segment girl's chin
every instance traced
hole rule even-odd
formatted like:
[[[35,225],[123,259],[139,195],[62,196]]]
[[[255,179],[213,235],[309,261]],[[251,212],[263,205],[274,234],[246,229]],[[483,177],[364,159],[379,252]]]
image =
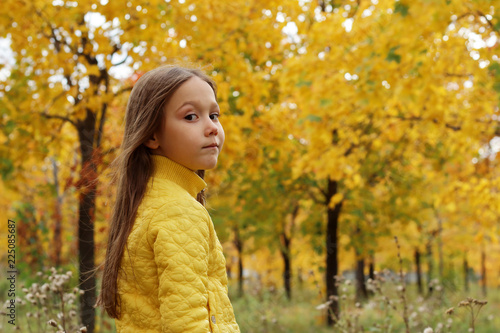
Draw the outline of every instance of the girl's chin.
[[[217,162],[213,163],[207,164],[204,165],[206,166],[202,169],[197,169],[200,170],[208,170],[213,169],[217,166]]]
[[[217,158],[215,158],[212,160],[203,161],[201,162],[196,164],[196,167],[193,169],[192,167],[188,167],[189,169],[194,170],[207,170],[214,169],[217,165]]]

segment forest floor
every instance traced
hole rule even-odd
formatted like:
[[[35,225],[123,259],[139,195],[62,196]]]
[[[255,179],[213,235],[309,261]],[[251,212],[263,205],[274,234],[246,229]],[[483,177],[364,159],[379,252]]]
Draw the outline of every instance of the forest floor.
[[[381,276],[367,283],[370,297],[363,301],[356,301],[353,281],[343,280],[338,283],[341,314],[336,326],[329,327],[325,324],[328,305],[325,301],[321,291],[316,288],[317,282],[292,285],[292,297],[290,301],[283,290],[252,283],[245,284],[243,296],[238,296],[236,281],[231,281],[229,290],[236,317],[242,333],[309,333],[337,332],[348,333],[374,332],[389,333],[462,333],[470,332],[483,333],[500,333],[500,290],[496,288],[488,288],[486,297],[478,284],[471,283],[469,293],[458,289],[454,283],[433,283],[433,292],[422,296],[418,294],[414,284],[403,288],[397,276]],[[55,319],[59,326],[63,321],[60,317],[61,299],[65,301],[65,311],[64,320],[68,332],[78,331],[77,299],[79,294],[73,289],[77,282],[74,275],[61,272],[52,272],[20,282],[16,297],[24,301],[16,301],[16,324],[20,326],[20,332],[55,332],[59,329],[47,325],[48,319]],[[114,321],[98,312],[95,332],[115,332]],[[0,284],[0,300],[3,305],[2,312],[8,313],[7,285],[3,280]],[[0,320],[0,332],[14,331],[13,326],[8,323],[9,317],[4,315]],[[62,286],[61,293],[56,290],[57,286]],[[49,286],[44,288],[44,280]]]
[[[450,285],[444,287],[436,284],[432,293],[421,297],[418,293],[415,285],[407,286],[403,302],[401,286],[395,281],[387,280],[379,288],[375,288],[368,300],[356,302],[353,283],[345,281],[339,285],[341,315],[337,326],[331,327],[326,326],[326,305],[318,290],[292,290],[292,300],[288,300],[284,292],[271,289],[250,289],[241,297],[236,297],[236,289],[230,288],[234,310],[242,332],[249,333],[265,332],[308,333],[338,332],[353,333],[367,332],[396,333],[404,332],[419,333],[446,333],[474,332],[479,333],[500,333],[500,290],[489,288],[484,298],[480,286],[471,283],[469,292],[460,291]],[[404,318],[406,318],[408,325],[407,331]],[[404,303],[406,303],[406,315],[404,309]],[[488,304],[482,304],[486,300]]]

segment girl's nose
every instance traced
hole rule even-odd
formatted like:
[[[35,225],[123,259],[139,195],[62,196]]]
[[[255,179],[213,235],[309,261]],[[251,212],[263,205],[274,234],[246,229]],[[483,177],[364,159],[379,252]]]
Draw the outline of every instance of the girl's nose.
[[[210,119],[209,120],[207,126],[205,130],[205,135],[208,136],[213,135],[217,135],[218,133],[218,128],[216,124]]]

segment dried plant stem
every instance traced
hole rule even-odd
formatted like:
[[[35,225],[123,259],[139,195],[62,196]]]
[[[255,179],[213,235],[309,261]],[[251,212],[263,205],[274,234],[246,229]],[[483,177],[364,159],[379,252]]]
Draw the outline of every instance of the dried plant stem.
[[[405,324],[406,332],[406,333],[410,333],[407,302],[406,297],[406,284],[404,279],[403,270],[403,264],[401,255],[400,251],[400,247],[397,236],[395,236],[395,240],[397,247],[397,253],[399,261],[399,274],[401,286],[402,287],[400,295],[402,301],[403,307],[403,316],[402,316]]]
[[[65,321],[66,317],[65,310],[64,293],[62,289],[60,292],[61,305],[62,323],[63,332],[64,330],[66,333],[66,323]]]
[[[32,333],[33,333],[33,331],[30,324],[30,320],[27,320],[27,324],[29,332]]]
[[[38,327],[41,328],[42,326],[41,315],[38,313],[37,317]]]
[[[475,333],[475,318],[474,314],[473,307],[470,307],[471,319],[471,325],[472,333]]]
[[[470,311],[471,315],[471,325],[472,333],[475,333],[475,323],[479,313],[485,303],[483,304],[479,304],[480,301],[475,300],[475,301],[476,302],[472,301],[472,304],[468,307]],[[474,305],[478,305],[478,309],[477,310],[475,314],[474,312]]]
[[[335,296],[330,296],[328,300],[327,300],[325,304],[327,304],[327,316],[329,316],[337,323],[339,318],[337,318],[337,317],[331,308],[330,305],[332,301],[330,298]],[[318,292],[320,299],[324,299],[324,296],[318,281],[313,271],[311,271],[310,274],[314,279],[314,283]]]

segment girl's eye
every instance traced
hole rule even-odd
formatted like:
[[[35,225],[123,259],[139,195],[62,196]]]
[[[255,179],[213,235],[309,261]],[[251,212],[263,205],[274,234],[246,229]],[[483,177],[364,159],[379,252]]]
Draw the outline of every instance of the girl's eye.
[[[220,115],[221,114],[215,113],[210,115],[210,119],[215,120],[219,119]]]
[[[195,120],[197,116],[194,114],[190,114],[186,116],[185,115],[184,119],[191,121]]]

